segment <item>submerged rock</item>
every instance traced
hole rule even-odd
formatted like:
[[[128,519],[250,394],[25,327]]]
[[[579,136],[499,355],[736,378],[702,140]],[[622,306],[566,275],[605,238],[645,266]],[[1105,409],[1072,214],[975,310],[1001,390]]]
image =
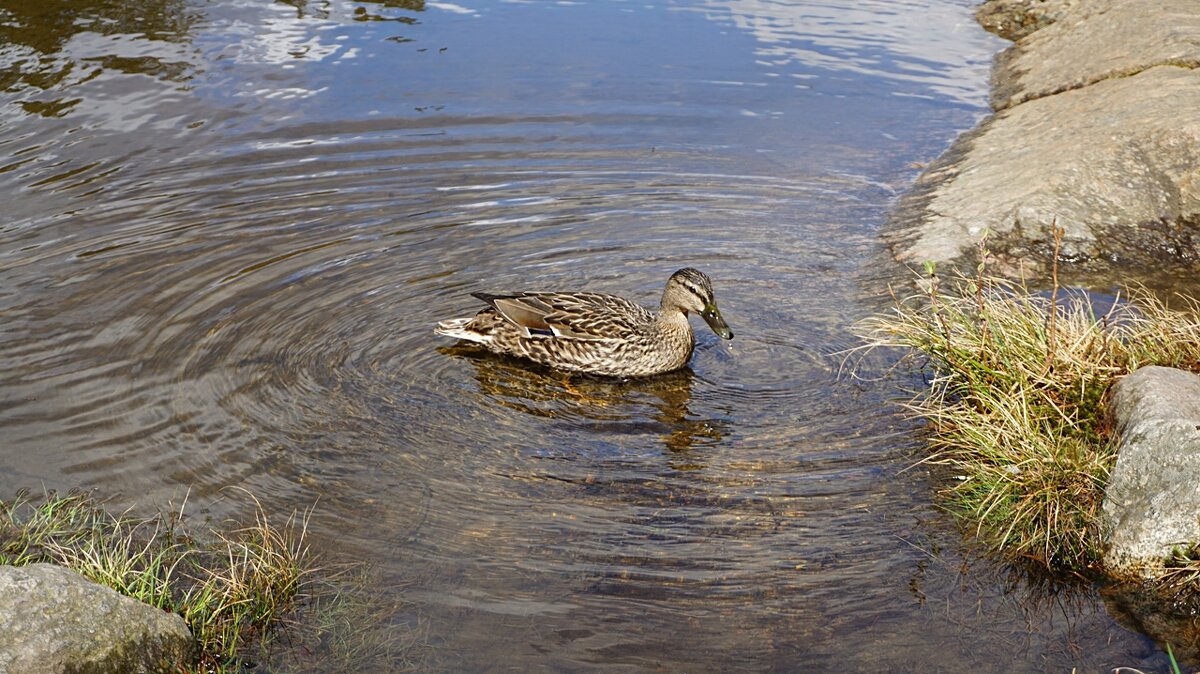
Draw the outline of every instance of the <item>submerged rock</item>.
[[[182,618],[121,595],[109,588],[96,584],[65,568],[47,564],[35,564],[21,567],[0,566],[0,674],[31,674],[73,672],[128,674],[176,671],[174,666],[191,661],[194,645],[192,636]]]
[[[1108,585],[1101,592],[1106,610],[1121,625],[1131,631],[1144,634],[1158,644],[1171,644],[1175,658],[1180,664],[1200,662],[1200,622],[1195,617],[1200,614],[1200,606],[1195,595],[1165,592],[1151,584],[1134,583]],[[1195,668],[1186,668],[1181,671],[1194,672]],[[1132,674],[1137,670],[1118,670],[1113,672],[1128,671]]]
[[[998,112],[960,140],[919,178],[914,190],[903,199],[886,234],[895,256],[906,263],[959,263],[971,257],[984,232],[989,232],[988,246],[1009,273],[1045,271],[1054,252],[1053,227],[1066,230],[1059,257],[1087,270],[1181,263],[1191,265],[1200,259],[1200,69],[1200,15],[1193,0],[1161,0],[1151,12],[1138,0],[995,0],[979,10],[979,21],[1020,40],[997,59],[993,75],[993,105]]]
[[[1200,540],[1200,376],[1172,368],[1149,366],[1140,369],[1122,379],[1115,385],[1111,409],[1120,438],[1118,459],[1107,487],[1102,510],[1102,527],[1105,545],[1104,562],[1110,573],[1117,577],[1133,579],[1152,579],[1161,575],[1165,558],[1177,547],[1185,547]]]

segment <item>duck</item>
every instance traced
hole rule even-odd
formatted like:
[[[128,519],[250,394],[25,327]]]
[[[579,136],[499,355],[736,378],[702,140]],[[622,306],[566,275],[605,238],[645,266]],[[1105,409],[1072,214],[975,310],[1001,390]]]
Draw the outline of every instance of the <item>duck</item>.
[[[475,292],[470,294],[488,305],[472,317],[443,320],[436,324],[435,334],[475,343],[492,352],[517,357],[559,370],[622,378],[651,376],[683,368],[689,362],[694,348],[694,335],[688,316],[697,313],[718,336],[729,341],[734,335],[718,309],[710,279],[698,269],[687,267],[674,272],[666,283],[657,312],[622,297],[594,292],[518,292],[502,294]]]

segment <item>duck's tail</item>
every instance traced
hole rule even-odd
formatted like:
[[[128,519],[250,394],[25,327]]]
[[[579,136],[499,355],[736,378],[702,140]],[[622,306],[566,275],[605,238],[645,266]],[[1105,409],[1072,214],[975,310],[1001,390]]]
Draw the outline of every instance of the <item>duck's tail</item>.
[[[442,321],[439,322],[435,328],[435,333],[439,335],[485,344],[491,341],[491,335],[485,334],[468,327],[474,318],[456,318]]]

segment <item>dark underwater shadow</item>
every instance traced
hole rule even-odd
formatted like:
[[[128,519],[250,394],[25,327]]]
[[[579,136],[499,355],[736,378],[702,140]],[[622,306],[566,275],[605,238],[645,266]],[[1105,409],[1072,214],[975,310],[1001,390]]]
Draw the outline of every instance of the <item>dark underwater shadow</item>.
[[[471,363],[480,392],[500,406],[534,416],[562,421],[580,429],[610,434],[651,434],[657,436],[663,447],[678,458],[698,448],[719,443],[727,431],[727,419],[699,418],[690,411],[694,373],[688,368],[650,377],[626,379],[562,372],[520,359],[497,355],[468,344],[438,347],[439,353]],[[676,468],[700,468],[704,466],[683,464]]]

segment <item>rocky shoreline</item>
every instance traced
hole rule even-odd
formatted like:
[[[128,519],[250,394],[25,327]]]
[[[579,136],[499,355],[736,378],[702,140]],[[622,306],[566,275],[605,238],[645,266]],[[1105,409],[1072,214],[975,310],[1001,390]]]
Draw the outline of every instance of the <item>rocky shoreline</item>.
[[[930,165],[900,202],[883,234],[895,259],[916,269],[928,262],[973,273],[984,244],[990,273],[1039,281],[1048,279],[1052,266],[1064,276],[1090,277],[1115,286],[1134,278],[1145,282],[1172,275],[1193,278],[1200,260],[1200,9],[1193,0],[986,0],[975,13],[982,27],[1015,43],[997,57],[992,73],[992,114]],[[1120,441],[1117,464],[1107,484],[1103,517],[1104,572],[1118,583],[1104,592],[1116,619],[1162,643],[1173,643],[1184,658],[1200,658],[1200,633],[1194,621],[1196,596],[1184,599],[1162,583],[1165,559],[1181,550],[1200,551],[1200,404],[1200,376],[1169,368],[1146,366],[1116,384],[1108,407]]]
[[[1139,276],[1170,269],[1192,269],[1200,258],[1200,25],[1200,8],[1191,0],[1164,0],[1151,7],[1135,0],[987,0],[975,13],[983,27],[1015,43],[997,57],[993,73],[992,116],[961,138],[918,179],[914,189],[902,199],[886,236],[898,261],[965,267],[978,261],[980,241],[986,238],[990,270],[1012,276],[1044,278],[1057,253],[1059,266],[1075,271],[1104,273],[1109,280],[1131,271]],[[1146,368],[1118,386],[1112,407],[1115,428],[1122,429],[1121,457],[1108,485],[1104,525],[1107,573],[1116,578],[1150,580],[1164,574],[1163,560],[1177,547],[1200,542],[1200,522],[1193,514],[1200,500],[1200,471],[1195,466],[1199,409],[1180,395],[1181,382],[1196,382],[1185,389],[1200,393],[1200,377],[1168,368]]]
[[[1100,272],[1166,265],[1192,267],[1200,258],[1200,70],[1200,14],[1190,0],[1164,0],[1151,6],[1134,0],[988,0],[977,10],[977,19],[987,29],[1016,42],[998,57],[993,72],[993,115],[960,139],[919,177],[912,192],[903,199],[884,235],[897,259],[909,264],[965,265],[976,259],[978,243],[985,233],[999,272],[1011,275],[1045,273],[1054,254],[1054,227],[1065,231],[1058,258],[1078,271]]]

